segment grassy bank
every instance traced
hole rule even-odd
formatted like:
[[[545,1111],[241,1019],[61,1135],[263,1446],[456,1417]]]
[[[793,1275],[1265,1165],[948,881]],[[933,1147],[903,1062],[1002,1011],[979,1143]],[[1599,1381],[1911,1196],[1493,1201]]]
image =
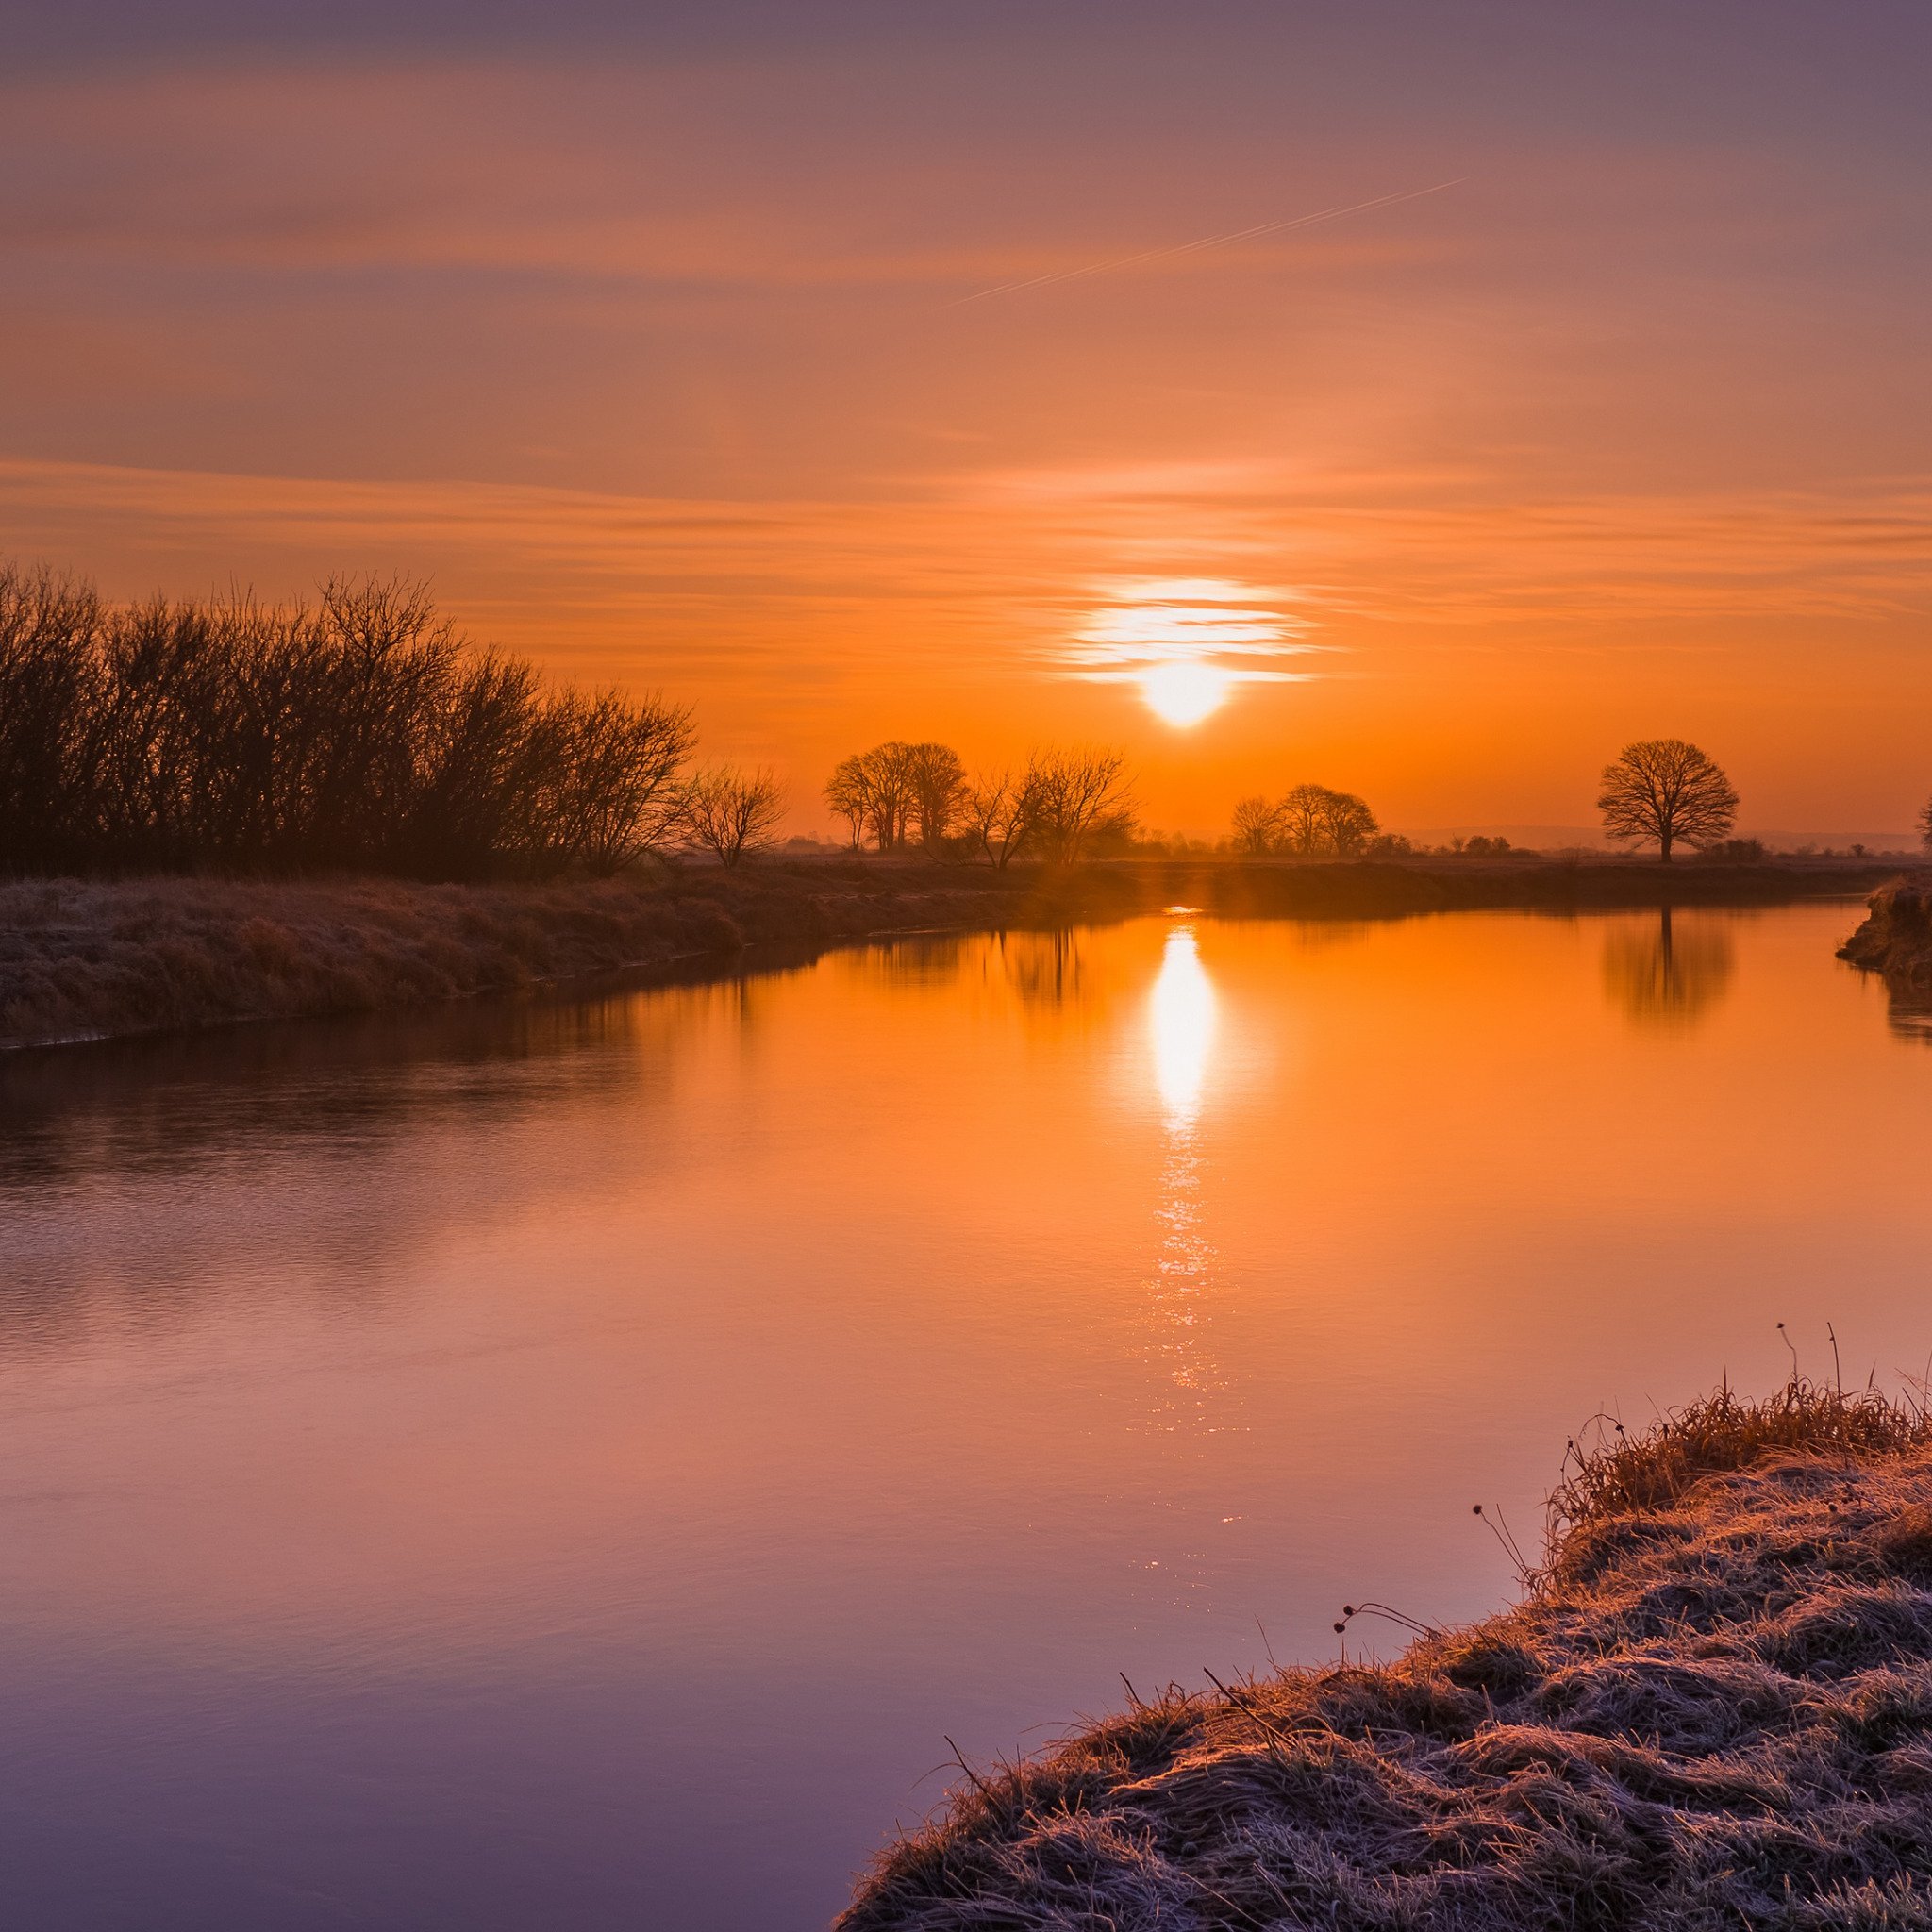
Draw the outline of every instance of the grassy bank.
[[[1049,1757],[968,1779],[935,1824],[886,1854],[840,1924],[841,1932],[1252,1932],[1252,1928],[1671,1928],[1783,1927],[1798,1932],[1932,1926],[1932,1431],[1918,1410],[1798,1385],[1763,1406],[1719,1396],[1574,1471],[1557,1496],[1552,1543],[1519,1608],[1471,1629],[1424,1636],[1390,1666],[1289,1672],[1206,1695],[1172,1691],[1075,1735]]]
[[[543,885],[423,885],[395,881],[59,880],[0,885],[0,1046],[9,1047],[259,1019],[370,1011],[538,987],[706,958],[734,961],[748,943],[830,944],[888,931],[941,926],[1019,924],[1113,916],[1129,908],[1130,884],[1100,874],[1048,878],[961,869],[857,863],[721,870],[673,867],[638,880]]]
[[[1871,896],[1868,916],[1840,950],[1840,957],[1862,968],[1882,974],[1895,993],[1913,995],[1932,991],[1932,877],[1920,875],[1890,880]]]
[[[1227,859],[1193,865],[1170,861],[1167,896],[1227,916],[1369,917],[1462,909],[1605,910],[1670,906],[1764,906],[1867,892],[1897,874],[1896,862],[1790,858],[1747,864],[1660,863],[1624,859],[1558,859],[1519,855],[1501,859],[1424,858],[1330,863]]]
[[[258,1019],[369,1011],[543,986],[706,958],[734,961],[746,945],[823,946],[912,928],[985,928],[1101,921],[1179,904],[1228,917],[1372,918],[1512,906],[1554,912],[1667,904],[1767,904],[1872,888],[1884,869],[1807,861],[1734,867],[1529,860],[1304,864],[1229,860],[1130,860],[1048,871],[846,858],[768,861],[733,871],[674,864],[611,882],[437,886],[392,880],[256,881],[221,879],[50,880],[0,884],[0,1048]]]

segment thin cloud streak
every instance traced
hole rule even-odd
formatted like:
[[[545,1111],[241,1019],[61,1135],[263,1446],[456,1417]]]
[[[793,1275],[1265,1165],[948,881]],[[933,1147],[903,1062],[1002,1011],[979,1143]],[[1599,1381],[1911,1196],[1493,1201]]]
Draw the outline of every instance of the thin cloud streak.
[[[60,558],[112,551],[151,577],[158,570],[182,589],[234,572],[295,577],[363,564],[434,572],[449,584],[524,585],[534,607],[709,612],[737,647],[757,636],[779,651],[788,626],[806,611],[923,612],[970,620],[1006,662],[1027,637],[1070,636],[1090,618],[1095,581],[1200,578],[1293,585],[1297,645],[1330,643],[1348,626],[1392,624],[1431,630],[1526,624],[1596,629],[1644,618],[1829,614],[1879,621],[1924,608],[1932,590],[1932,477],[1897,478],[1828,491],[1594,496],[1525,506],[1469,469],[1280,474],[1251,465],[1078,471],[938,473],[889,496],[823,500],[656,497],[510,483],[308,479],[0,458],[0,550]]]
[[[1459,176],[1422,189],[1392,193],[1291,218],[1285,218],[1069,270],[1053,272],[984,289],[941,306],[956,308],[1001,295],[1099,275],[1250,240],[1336,221],[1351,215],[1422,198],[1460,184],[1467,176]]]

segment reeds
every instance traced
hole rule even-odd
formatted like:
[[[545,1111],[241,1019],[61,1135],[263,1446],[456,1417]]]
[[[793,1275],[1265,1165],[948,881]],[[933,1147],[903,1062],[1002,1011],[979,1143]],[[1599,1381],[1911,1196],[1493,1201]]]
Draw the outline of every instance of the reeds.
[[[1874,1459],[1932,1445],[1932,1421],[1916,1396],[1892,1398],[1871,1385],[1849,1392],[1796,1375],[1775,1395],[1757,1402],[1740,1397],[1727,1386],[1667,1416],[1637,1437],[1622,1434],[1592,1454],[1570,1444],[1563,1477],[1550,1498],[1552,1549],[1559,1551],[1566,1532],[1610,1517],[1667,1509],[1676,1505],[1707,1475],[1749,1469],[1774,1454],[1805,1453]]]

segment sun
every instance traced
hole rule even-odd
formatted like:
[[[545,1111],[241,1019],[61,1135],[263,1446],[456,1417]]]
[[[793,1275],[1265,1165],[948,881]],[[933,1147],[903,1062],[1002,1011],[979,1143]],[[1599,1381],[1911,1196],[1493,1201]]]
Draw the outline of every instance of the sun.
[[[1280,662],[1310,648],[1301,641],[1305,623],[1278,606],[1290,592],[1217,577],[1127,577],[1099,580],[1100,601],[1074,634],[1068,657],[1076,676],[1137,686],[1150,711],[1176,731],[1194,728],[1221,708],[1242,686],[1300,680],[1306,674],[1289,670]]]
[[[1185,730],[1200,723],[1222,706],[1228,696],[1233,682],[1232,674],[1214,665],[1194,660],[1177,658],[1152,666],[1139,675],[1142,697],[1152,710],[1169,725]]]

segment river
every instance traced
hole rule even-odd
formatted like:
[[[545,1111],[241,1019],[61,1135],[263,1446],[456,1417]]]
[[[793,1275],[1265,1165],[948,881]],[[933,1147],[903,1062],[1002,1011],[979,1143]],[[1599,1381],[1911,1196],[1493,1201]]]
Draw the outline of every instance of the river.
[[[53,1932],[574,1927],[767,1932],[823,1926],[872,1850],[940,1799],[952,1757],[1013,1753],[1153,1685],[1337,1655],[1340,1607],[1371,1596],[1434,1622],[1479,1616],[1511,1597],[1515,1571],[1474,1502],[1532,1549],[1565,1441],[1599,1411],[1639,1420],[1728,1375],[1755,1391],[1803,1367],[1885,1382],[1923,1373],[1932,1343],[1926,1239],[1932,1051],[1834,951],[1859,908],[1831,903],[1753,912],[1453,915],[1365,924],[1209,922],[1184,911],[1074,934],[913,938],[701,986],[11,1056],[0,1078],[0,1922]],[[1399,1648],[1399,1628],[1361,1619],[1349,1654]]]

